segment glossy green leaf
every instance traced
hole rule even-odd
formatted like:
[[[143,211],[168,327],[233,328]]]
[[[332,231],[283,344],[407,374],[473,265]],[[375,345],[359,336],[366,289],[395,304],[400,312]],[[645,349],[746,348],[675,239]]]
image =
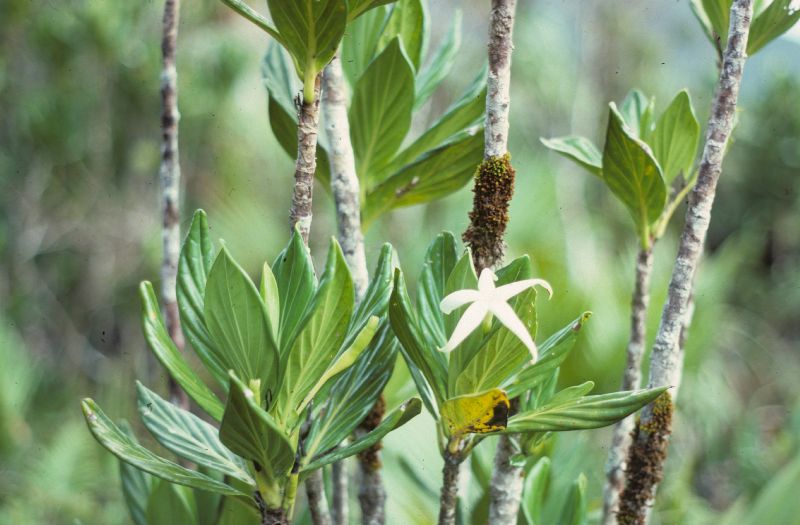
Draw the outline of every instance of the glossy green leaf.
[[[448,75],[452,68],[461,45],[462,15],[460,10],[455,10],[453,14],[453,18],[450,28],[433,54],[432,58],[422,68],[418,68],[419,72],[416,79],[415,108],[418,108],[428,100],[435,90]]]
[[[666,184],[671,184],[679,174],[683,173],[685,178],[689,177],[695,157],[700,136],[700,125],[694,113],[689,94],[686,90],[682,90],[673,100],[657,121],[651,140],[654,154],[662,169]]]
[[[256,402],[254,392],[243,384],[238,378],[231,374],[230,393],[219,432],[220,440],[234,453],[249,460],[256,462],[261,470],[273,479],[280,478],[290,471],[294,463],[294,449],[284,433],[269,414]]]
[[[387,18],[387,8],[380,6],[367,12],[349,24],[341,44],[341,61],[344,74],[351,86],[355,86],[374,57],[378,48],[378,43]]]
[[[550,477],[551,463],[550,458],[545,456],[539,459],[531,469],[525,476],[521,506],[528,525],[544,525],[542,521],[542,511],[545,502],[545,498],[550,482]]]
[[[566,136],[549,139],[542,138],[540,140],[544,146],[575,162],[587,170],[594,175],[602,178],[602,155],[593,142],[584,137],[578,136]]]
[[[198,523],[198,514],[193,494],[184,487],[178,486],[163,480],[158,480],[149,498],[146,512],[148,525],[167,525],[182,524],[191,525]]]
[[[129,437],[106,416],[92,400],[87,398],[82,401],[82,410],[90,431],[98,442],[111,453],[123,461],[143,471],[165,480],[201,490],[236,496],[250,497],[230,486],[197,472],[185,468],[177,464],[160,457],[137,443]]]
[[[468,182],[472,181],[477,167],[483,159],[484,136],[482,130],[476,130],[475,134],[464,136],[431,151],[382,182],[368,193],[363,214],[363,222],[368,225],[381,214],[393,208],[418,204],[438,199],[453,193],[464,187]]]
[[[701,0],[703,9],[713,31],[719,39],[719,49],[724,49],[726,45],[729,26],[730,9],[734,0]]]
[[[612,102],[610,106],[609,119],[603,156],[603,178],[610,189],[626,207],[634,220],[642,242],[649,241],[649,226],[658,219],[664,207],[666,199],[666,185],[659,166],[646,144],[636,138],[624,123],[622,117]]]
[[[393,2],[396,0],[348,0],[348,15],[350,20],[353,20],[357,18],[361,19],[365,15],[372,12],[371,10]]]
[[[160,444],[177,455],[189,461],[235,478],[255,488],[255,482],[243,461],[220,442],[218,435],[218,430],[193,414],[166,401],[137,381],[138,407],[143,423]]]
[[[561,514],[561,522],[565,525],[587,525],[587,497],[586,493],[587,487],[587,480],[584,474],[581,473],[572,485]]]
[[[747,54],[751,56],[757,52],[769,43],[787,31],[795,25],[800,18],[800,6],[795,5],[792,9],[792,0],[773,0],[764,10],[755,17],[752,23],[748,39]]]
[[[167,331],[160,313],[157,298],[150,282],[145,281],[140,284],[139,290],[142,303],[142,326],[145,337],[153,353],[175,381],[200,407],[213,418],[217,420],[221,419],[224,407],[219,399],[188,365],[170,337]]]
[[[412,143],[395,156],[389,164],[377,173],[373,180],[378,182],[395,173],[427,152],[441,146],[465,131],[482,123],[485,109],[486,85],[486,76],[484,71],[476,79],[460,99],[449,108],[442,117],[438,120]]]
[[[387,414],[381,423],[372,431],[354,440],[349,444],[317,458],[301,468],[301,472],[310,472],[326,465],[357,454],[374,445],[390,432],[401,426],[420,413],[421,409],[421,401],[417,398],[412,398]]]
[[[298,75],[303,80],[306,87],[305,100],[310,101],[308,89],[309,85],[313,86],[314,78],[334,56],[344,33],[348,18],[347,11],[347,4],[341,0],[267,0],[271,17],[284,45],[294,60]]]
[[[398,344],[389,324],[388,319],[384,319],[369,345],[352,366],[336,378],[323,403],[315,407],[310,430],[305,443],[306,456],[310,458],[336,446],[347,438],[365,418],[371,410],[389,379],[394,368]]]
[[[304,315],[314,296],[317,284],[312,261],[309,252],[298,231],[294,230],[288,244],[275,260],[272,266],[272,270],[278,285],[280,310],[279,345],[282,359],[284,359],[296,334]]]
[[[394,250],[390,244],[385,243],[382,248],[374,272],[364,296],[357,306],[352,317],[345,346],[348,346],[350,342],[369,320],[373,316],[381,318],[386,314],[392,289]]]
[[[232,370],[247,381],[257,379],[261,381],[261,395],[275,390],[281,376],[278,350],[272,335],[273,331],[269,322],[267,310],[255,286],[247,274],[233,259],[223,245],[208,276],[205,298],[205,315],[206,323],[216,347],[224,350],[218,357],[227,370]]]
[[[399,37],[408,56],[415,69],[419,70],[426,48],[428,35],[427,18],[424,5],[422,0],[398,0],[393,6],[382,32],[378,45],[379,50],[385,48],[394,38]]]
[[[317,383],[338,354],[344,342],[354,305],[354,290],[351,276],[338,242],[332,239],[325,269],[320,284],[303,322],[302,328],[285,358],[284,377],[272,412],[276,419],[288,428],[292,428],[298,420],[302,402]]]
[[[423,391],[427,388],[419,379],[424,378],[432,393],[437,406],[444,400],[446,391],[447,373],[446,361],[442,353],[428,345],[421,336],[413,309],[408,296],[405,283],[401,272],[398,268],[395,272],[394,287],[389,308],[391,326],[401,345],[401,351],[409,366],[418,369],[422,377],[414,377],[416,383],[419,390]],[[427,406],[432,413],[437,414],[433,406]]]
[[[539,348],[539,358],[537,362],[526,368],[519,373],[512,384],[508,388],[509,397],[514,398],[530,390],[548,380],[552,374],[566,359],[571,351],[584,323],[591,317],[591,312],[585,312],[578,318],[548,338]]]
[[[647,141],[652,123],[654,107],[654,98],[649,99],[639,89],[632,89],[626,96],[619,108],[619,113],[625,123],[631,130],[636,138]]]
[[[133,521],[137,525],[148,525],[146,517],[147,504],[153,485],[153,478],[148,474],[122,460],[118,460],[120,473],[121,486],[126,505]],[[118,427],[133,443],[139,443],[126,421],[122,421]]]
[[[361,180],[367,180],[371,173],[388,162],[400,146],[410,127],[414,94],[414,80],[413,67],[405,53],[399,38],[395,38],[369,66],[357,83],[354,89],[349,115],[353,147],[356,158],[356,169]]]
[[[226,374],[222,363],[218,358],[219,352],[214,346],[205,324],[204,315],[204,298],[207,276],[214,261],[214,251],[209,232],[206,214],[203,210],[196,210],[191,225],[180,254],[177,276],[177,296],[183,332],[204,365],[221,384],[227,385]]]
[[[506,432],[529,432],[560,431],[598,428],[610,425],[624,418],[654,400],[666,390],[665,387],[633,391],[627,391],[591,396],[580,395],[576,397],[567,389],[555,395],[547,404],[532,411],[520,413],[510,418]],[[567,393],[572,395],[562,395]]]
[[[440,304],[445,294],[445,288],[448,278],[459,259],[455,236],[450,232],[441,232],[428,247],[425,256],[423,269],[418,280],[417,301],[417,307],[419,314],[420,329],[424,338],[430,346],[443,347],[447,340],[444,323],[444,316],[440,308]]]
[[[277,282],[270,266],[265,262],[262,268],[262,276],[259,288],[260,296],[266,307],[268,321],[271,329],[271,333],[274,341],[279,341],[280,311],[280,295]]]

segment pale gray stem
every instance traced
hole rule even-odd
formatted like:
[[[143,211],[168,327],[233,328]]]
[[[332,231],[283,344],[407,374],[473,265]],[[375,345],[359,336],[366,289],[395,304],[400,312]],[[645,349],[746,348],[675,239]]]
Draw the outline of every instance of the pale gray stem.
[[[456,521],[456,517],[458,496],[458,487],[460,474],[460,470],[462,459],[455,455],[445,451],[444,458],[443,479],[440,497],[440,509],[438,523],[440,525],[455,525]]]
[[[315,78],[314,101],[304,100],[300,94],[296,101],[298,109],[298,150],[295,169],[295,177],[290,215],[290,228],[297,227],[305,243],[308,244],[308,240],[312,218],[312,208],[314,176],[316,169],[316,152],[319,123],[319,110],[320,74]]]
[[[729,35],[709,118],[702,158],[697,183],[691,192],[684,226],[661,320],[651,358],[649,383],[651,387],[670,386],[677,390],[681,379],[681,333],[688,329],[688,314],[694,279],[703,250],[710,219],[717,184],[720,176],[725,149],[733,129],[735,113],[746,55],[747,40],[753,12],[753,0],[735,0],[731,8]],[[653,409],[651,404],[642,411],[639,437],[633,447],[645,446],[649,436],[646,430],[653,419]],[[645,523],[647,511],[655,499],[660,472],[656,472],[653,483],[646,490],[646,505],[638,510],[639,523]],[[672,399],[677,398],[673,390]]]
[[[340,59],[337,55],[325,69],[322,81],[322,110],[325,122],[325,131],[330,147],[329,156],[331,168],[331,185],[337,216],[338,238],[353,278],[357,300],[362,299],[369,281],[360,216],[360,186],[356,170],[347,111],[347,101],[344,78]]]
[[[361,482],[358,495],[362,513],[362,524],[367,525],[382,525],[386,522],[385,511],[386,494],[381,474],[380,468],[370,468],[362,462],[360,471],[361,473]]]
[[[305,480],[305,484],[310,514],[314,525],[332,525],[332,521],[325,493],[323,475],[322,469],[315,469]]]
[[[332,464],[332,473],[333,489],[332,494],[333,498],[332,507],[332,517],[334,525],[347,525],[349,522],[349,509],[348,504],[349,500],[348,493],[348,486],[349,484],[346,460],[340,460]]]
[[[498,442],[490,488],[490,501],[489,524],[512,525],[517,523],[524,478],[524,472],[523,468],[512,465],[511,460],[512,456],[519,452],[511,436],[501,435]]]
[[[511,56],[513,48],[512,38],[516,6],[516,0],[491,0],[491,15],[489,29],[489,42],[488,46],[489,64],[487,86],[484,158],[498,157],[504,155],[508,150],[511,65]]]
[[[626,365],[620,390],[634,390],[640,388],[642,358],[646,341],[646,326],[650,285],[653,263],[652,247],[640,250],[637,258],[635,284],[631,307],[631,331],[626,353]],[[620,494],[624,487],[624,476],[627,455],[631,442],[631,435],[635,422],[635,418],[632,414],[615,425],[606,465],[606,481],[604,492],[603,525],[615,525],[617,521],[616,514],[618,507]]]
[[[163,257],[161,267],[161,296],[168,333],[180,351],[184,350],[185,342],[181,327],[176,292],[178,263],[180,252],[180,174],[178,139],[178,128],[179,122],[176,57],[180,4],[180,0],[166,0],[163,13],[162,40],[161,102],[162,106],[161,119],[161,160],[159,174],[161,184],[162,200],[161,204]],[[170,377],[169,390],[172,401],[188,409],[188,398],[181,388]]]

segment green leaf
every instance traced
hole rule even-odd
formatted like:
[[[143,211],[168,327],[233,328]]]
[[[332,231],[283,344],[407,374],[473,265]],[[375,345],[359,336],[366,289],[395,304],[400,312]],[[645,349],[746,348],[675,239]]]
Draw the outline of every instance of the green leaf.
[[[395,272],[394,288],[390,302],[389,310],[391,325],[394,332],[401,344],[401,351],[408,364],[410,369],[414,368],[420,372],[421,376],[413,376],[419,390],[423,392],[429,387],[437,406],[441,404],[445,397],[447,377],[447,369],[445,357],[434,348],[429,347],[421,336],[413,310],[407,293],[405,283],[401,272],[398,268]],[[427,407],[434,416],[437,412],[431,403],[426,402]]]
[[[157,298],[150,282],[144,281],[140,285],[139,289],[142,302],[142,325],[145,338],[155,356],[181,388],[207,413],[216,420],[220,420],[224,408],[218,397],[214,394],[188,365],[170,337],[167,331],[160,313]]]
[[[375,176],[372,180],[380,181],[400,170],[408,164],[414,161],[427,152],[448,142],[459,134],[481,123],[484,115],[486,91],[486,75],[484,71],[476,79],[461,98],[448,109],[442,117],[410,145],[397,154],[393,160]]]
[[[193,348],[204,365],[222,385],[227,385],[226,373],[222,364],[218,357],[219,351],[214,346],[205,324],[204,313],[204,299],[207,277],[214,260],[214,251],[209,232],[206,214],[203,210],[196,210],[191,225],[180,254],[177,276],[177,295],[182,329]]]
[[[341,52],[341,62],[346,78],[351,86],[355,86],[374,57],[378,48],[378,43],[387,18],[387,9],[382,6],[371,10],[349,24],[342,41]]]
[[[382,317],[386,314],[392,289],[393,263],[394,250],[389,243],[385,243],[381,250],[374,274],[363,297],[357,306],[351,321],[346,342],[346,346],[365,325],[372,316]]]
[[[360,355],[355,364],[334,380],[325,402],[315,407],[308,436],[305,441],[306,458],[311,458],[336,446],[347,438],[364,419],[368,415],[389,379],[395,364],[398,345],[387,319],[384,319],[365,351]]]
[[[635,137],[642,140],[647,141],[650,133],[654,108],[654,98],[648,99],[639,89],[632,89],[626,96],[619,108],[619,112],[623,120],[632,131]]]
[[[544,506],[545,498],[548,489],[550,478],[551,463],[550,458],[545,456],[539,459],[536,463],[526,475],[523,488],[522,509],[528,524],[529,525],[543,525],[542,518],[542,510]]]
[[[344,342],[354,305],[354,293],[352,279],[338,243],[335,239],[332,239],[325,270],[316,293],[303,322],[301,330],[285,360],[284,378],[272,412],[276,419],[289,428],[294,427],[302,409],[301,404],[320,379],[341,349]]]
[[[595,176],[602,177],[602,155],[593,142],[584,137],[578,136],[565,136],[550,139],[542,138],[540,140],[544,146],[577,163]]]
[[[514,398],[530,390],[548,380],[555,370],[564,362],[571,351],[584,323],[591,317],[591,312],[585,312],[578,318],[548,338],[539,348],[539,360],[519,373],[511,386],[507,389],[510,398]]]
[[[103,413],[93,400],[87,398],[82,401],[82,410],[88,426],[95,439],[106,449],[121,460],[143,471],[165,480],[198,489],[228,495],[250,497],[243,493],[230,486],[197,472],[185,468],[177,464],[162,458],[140,445],[130,438]]]
[[[362,15],[369,11],[381,6],[394,2],[396,0],[348,0],[348,16],[351,21],[357,18],[363,18]]]
[[[571,487],[570,492],[564,505],[561,515],[561,522],[565,525],[587,525],[587,505],[586,492],[587,480],[584,474],[581,473]]]
[[[218,436],[218,430],[193,414],[166,401],[137,381],[138,404],[139,412],[146,427],[161,445],[182,458],[240,480],[250,486],[255,487],[255,483],[244,462],[221,443]]]
[[[730,9],[734,0],[702,0],[702,5],[713,31],[719,38],[719,42],[720,49],[724,49],[726,45],[729,26]]]
[[[664,207],[666,199],[666,185],[659,166],[646,144],[636,138],[624,123],[622,117],[616,109],[615,105],[611,102],[605,147],[603,154],[603,177],[610,190],[615,194],[626,207],[634,220],[643,245],[649,245],[649,226],[658,219]]]
[[[602,395],[574,397],[575,392],[566,389],[558,393],[545,405],[534,410],[520,413],[510,418],[506,431],[510,433],[519,432],[530,432],[561,431],[598,428],[610,425],[622,419],[654,400],[665,391],[667,387],[642,390],[617,392]]]
[[[162,525],[185,524],[190,525],[198,522],[197,508],[192,493],[186,489],[163,480],[158,480],[149,498],[146,512],[148,525]]]
[[[695,116],[690,97],[686,90],[681,90],[658,119],[651,141],[654,154],[662,169],[666,184],[671,184],[679,174],[684,173],[684,178],[688,178],[695,158],[700,136],[700,125]]]
[[[232,372],[231,376],[230,393],[219,433],[220,440],[235,454],[257,463],[258,467],[272,479],[278,479],[290,471],[294,463],[294,450],[286,436],[273,419],[255,400],[253,391],[246,387]]]
[[[414,66],[415,70],[419,70],[426,47],[428,38],[427,15],[424,4],[421,0],[398,0],[394,5],[384,27],[378,45],[379,50],[385,49],[394,38],[399,37],[408,56]]]
[[[791,8],[792,0],[773,0],[764,10],[755,17],[752,23],[748,39],[747,54],[751,56],[772,41],[790,29],[800,18],[800,7]]]
[[[298,75],[304,82],[304,101],[313,102],[313,83],[316,76],[334,56],[344,33],[348,18],[346,1],[338,0],[267,0],[271,17],[284,45],[293,58]]]
[[[317,285],[316,279],[310,255],[298,231],[295,229],[288,244],[275,260],[272,267],[278,286],[280,310],[280,325],[279,329],[280,339],[279,347],[283,361],[299,328],[305,313],[313,298]]]
[[[148,525],[146,517],[147,503],[152,489],[153,481],[152,477],[141,470],[133,466],[122,460],[118,460],[122,490],[126,504],[132,519],[136,525]],[[126,422],[122,421],[119,426],[120,430],[134,443],[138,443],[132,431]]]
[[[330,453],[314,459],[312,462],[302,467],[300,472],[310,472],[326,465],[357,454],[374,445],[390,432],[401,426],[420,413],[421,409],[421,401],[417,398],[411,398],[389,413],[375,429],[351,442],[349,445],[336,449]]]
[[[418,280],[417,303],[419,314],[420,329],[428,345],[438,348],[442,347],[446,344],[447,338],[444,325],[444,317],[439,305],[445,294],[445,288],[448,278],[459,259],[455,236],[450,232],[441,232],[427,248],[422,272]]]
[[[274,392],[281,376],[278,350],[272,336],[273,330],[269,322],[267,310],[257,290],[247,274],[233,259],[223,245],[208,276],[205,298],[205,317],[207,326],[217,348],[225,350],[218,356],[227,370],[232,370],[247,381],[261,380],[261,394],[267,393],[267,399],[271,399],[269,392]]]
[[[271,329],[271,333],[274,341],[279,341],[280,311],[280,295],[278,285],[275,276],[267,263],[264,263],[262,270],[262,277],[259,289],[260,296],[266,307],[268,321]]]
[[[429,62],[420,69],[416,79],[416,90],[414,108],[418,108],[427,101],[435,90],[451,71],[461,44],[462,14],[460,10],[454,10],[453,15],[453,20],[449,30],[442,40]]]
[[[219,517],[215,525],[260,525],[261,521],[259,513],[255,504],[249,504],[243,501],[239,498],[225,498],[222,504]]]
[[[400,146],[410,127],[412,114],[414,90],[414,81],[413,68],[402,47],[399,38],[395,38],[371,64],[355,85],[349,114],[353,147],[356,158],[357,172],[361,180],[369,180],[370,174],[388,162]]]
[[[368,193],[362,218],[365,224],[369,224],[381,214],[393,208],[423,203],[444,197],[460,189],[473,179],[476,168],[483,159],[484,138],[482,130],[476,130],[475,134],[465,136],[429,152],[384,181]]]
[[[798,455],[785,466],[778,471],[761,490],[744,515],[740,513],[730,522],[742,525],[780,524],[788,524],[798,525],[800,513],[800,501],[796,498],[797,488],[800,484],[800,455]]]

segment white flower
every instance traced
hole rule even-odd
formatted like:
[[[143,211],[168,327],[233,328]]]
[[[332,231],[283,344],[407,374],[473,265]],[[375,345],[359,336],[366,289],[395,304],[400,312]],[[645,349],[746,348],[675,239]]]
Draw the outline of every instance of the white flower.
[[[455,328],[448,342],[440,351],[449,352],[453,350],[461,343],[477,328],[481,325],[487,314],[494,316],[525,344],[532,356],[532,362],[536,361],[538,355],[537,348],[527,328],[508,303],[511,298],[534,286],[541,286],[552,296],[552,289],[547,281],[540,279],[531,279],[514,282],[499,287],[495,287],[496,276],[490,268],[482,271],[479,278],[477,290],[471,289],[459,290],[448,295],[440,302],[440,308],[446,315],[467,303],[472,303],[465,311]]]

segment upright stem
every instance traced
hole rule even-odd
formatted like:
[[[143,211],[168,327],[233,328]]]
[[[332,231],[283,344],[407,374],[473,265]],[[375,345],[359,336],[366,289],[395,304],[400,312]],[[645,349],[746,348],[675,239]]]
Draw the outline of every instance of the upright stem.
[[[454,525],[456,521],[459,476],[462,458],[446,450],[444,456],[443,480],[440,497],[440,509],[438,525]]]
[[[524,478],[524,470],[511,464],[510,458],[519,451],[511,437],[503,435],[499,439],[495,458],[494,467],[490,489],[490,499],[491,503],[489,517],[489,524],[516,524],[519,510]]]
[[[320,75],[316,77],[314,88],[314,97],[312,101],[299,96],[297,100],[298,112],[298,150],[295,171],[295,178],[290,215],[290,224],[292,228],[297,227],[305,243],[307,244],[312,220],[312,207],[314,174],[316,170],[316,152],[319,123],[319,111]]]
[[[180,5],[180,0],[165,0],[163,16],[162,42],[161,101],[162,105],[161,122],[162,137],[159,175],[161,183],[162,199],[161,208],[163,257],[161,267],[161,294],[168,333],[180,351],[184,350],[185,342],[181,327],[176,293],[178,260],[180,253],[180,174],[178,136],[178,127],[180,116],[177,105],[178,100],[176,58]],[[171,400],[188,409],[188,396],[170,377],[169,388]]]
[[[334,525],[348,525],[349,521],[349,482],[347,469],[345,460],[341,460],[333,463],[331,474],[333,485],[332,495],[333,499],[332,506],[332,517]]]
[[[641,374],[641,364],[646,338],[646,326],[650,284],[653,262],[652,247],[640,250],[637,258],[635,283],[631,308],[631,330],[626,355],[627,360],[622,382],[621,390],[632,390],[640,388]],[[630,416],[616,423],[606,465],[606,482],[604,494],[603,525],[616,525],[616,515],[620,494],[624,485],[625,462],[631,442],[630,434],[634,426],[634,416]]]
[[[386,493],[381,474],[382,464],[380,454],[383,443],[379,442],[358,455],[361,477],[361,482],[358,495],[362,514],[362,524],[367,525],[382,525],[386,521],[385,512]],[[361,436],[375,429],[381,422],[385,413],[386,406],[384,396],[381,394],[371,411],[357,429],[356,434]]]
[[[688,329],[688,314],[694,279],[703,250],[717,185],[720,176],[725,150],[733,128],[736,107],[746,56],[746,49],[753,8],[753,0],[734,0],[731,9],[729,35],[709,120],[698,180],[690,195],[686,218],[664,308],[651,359],[649,383],[651,387],[672,386],[677,390],[681,379],[681,333]],[[656,403],[643,409],[640,422],[635,430],[636,437],[631,448],[626,473],[626,486],[620,501],[619,524],[646,524],[648,510],[654,501],[657,488],[662,476],[668,436],[671,430],[670,412]],[[639,461],[646,455],[658,458],[654,465]],[[648,469],[639,471],[633,467],[635,463],[645,465]]]
[[[312,521],[313,525],[332,525],[332,521],[325,493],[322,469],[317,469],[309,474],[305,480],[305,484]]]
[[[503,156],[508,150],[511,65],[511,55],[513,48],[512,38],[516,6],[516,0],[492,0],[488,47],[489,65],[487,84],[487,97],[485,127],[485,158]]]

